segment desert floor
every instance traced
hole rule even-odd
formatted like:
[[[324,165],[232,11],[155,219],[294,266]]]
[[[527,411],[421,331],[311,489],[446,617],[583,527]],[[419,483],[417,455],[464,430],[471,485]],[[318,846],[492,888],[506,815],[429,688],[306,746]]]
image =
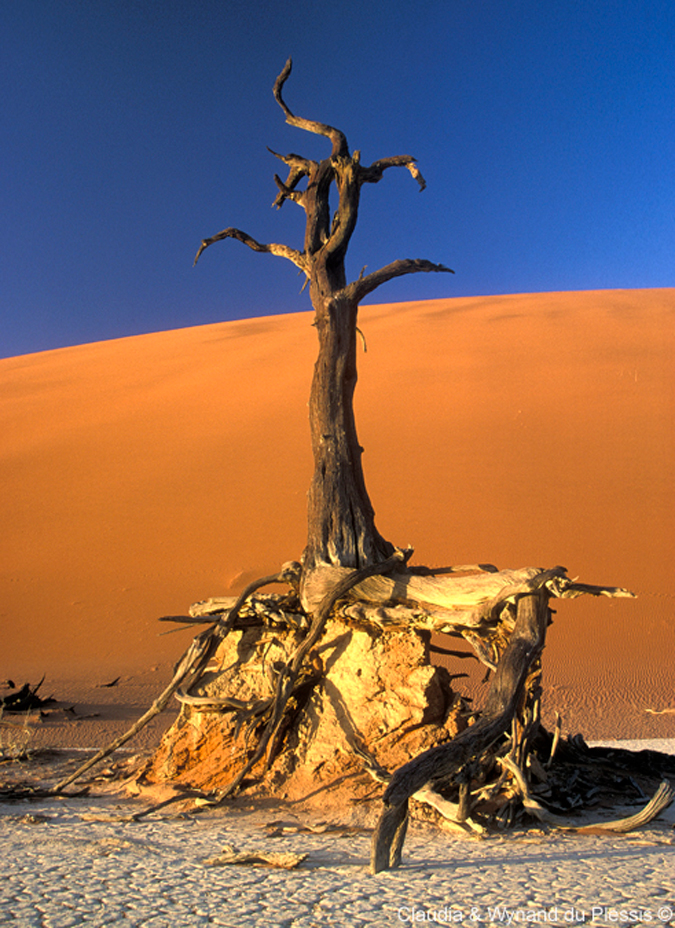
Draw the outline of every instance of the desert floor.
[[[391,928],[413,924],[516,925],[523,923],[543,925],[675,925],[675,876],[672,865],[675,813],[673,806],[639,832],[594,835],[542,830],[536,823],[513,832],[464,838],[415,821],[409,829],[401,868],[372,876],[368,873],[371,829],[333,826],[297,815],[292,808],[269,807],[207,808],[200,814],[184,814],[169,806],[144,818],[132,819],[148,805],[116,794],[15,803],[0,802],[0,832],[3,844],[3,878],[0,882],[0,921],[22,928],[72,928],[79,925],[141,928],[205,928],[210,925],[293,928]],[[247,855],[290,853],[303,858],[296,869],[284,870],[254,865],[218,865],[226,848]]]

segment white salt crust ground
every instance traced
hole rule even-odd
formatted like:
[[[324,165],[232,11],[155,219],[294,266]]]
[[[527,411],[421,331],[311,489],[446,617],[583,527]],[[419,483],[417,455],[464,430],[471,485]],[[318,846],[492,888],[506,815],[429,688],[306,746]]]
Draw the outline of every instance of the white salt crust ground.
[[[102,797],[0,805],[0,839],[2,843],[2,878],[0,882],[0,923],[25,928],[67,928],[81,925],[132,928],[195,928],[208,925],[261,928],[322,928],[327,925],[348,928],[455,923],[467,925],[516,924],[675,925],[675,807],[645,829],[625,836],[578,836],[538,831],[480,839],[459,839],[423,825],[410,828],[400,869],[373,877],[368,874],[370,835],[293,834],[271,839],[261,827],[276,817],[270,812],[247,813],[218,810],[195,816],[160,818],[161,813],[138,822],[121,822],[119,818],[145,807],[139,801]],[[293,851],[310,855],[298,870],[285,871],[246,866],[208,867],[204,860],[217,856],[226,844],[243,851]],[[673,741],[656,745],[640,743],[636,747],[673,748]]]

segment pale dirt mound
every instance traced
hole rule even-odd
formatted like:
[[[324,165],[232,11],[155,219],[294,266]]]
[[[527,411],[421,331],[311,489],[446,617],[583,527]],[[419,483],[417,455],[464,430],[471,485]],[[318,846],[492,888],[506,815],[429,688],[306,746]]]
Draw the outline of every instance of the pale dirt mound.
[[[564,565],[587,582],[625,586],[637,592],[639,599],[559,602],[544,658],[549,703],[563,708],[565,726],[592,737],[668,737],[675,734],[675,714],[646,712],[674,707],[672,662],[675,621],[673,466],[675,459],[675,289],[514,295],[363,307],[359,318],[369,350],[361,355],[356,404],[366,477],[381,533],[399,545],[415,545],[415,562],[435,566],[486,561],[505,567]],[[43,688],[68,703],[75,684],[90,688],[120,674],[127,687],[162,684],[190,639],[189,631],[158,638],[160,615],[185,612],[192,601],[239,590],[246,581],[302,554],[305,530],[305,496],[312,470],[306,405],[317,346],[310,313],[301,313],[173,331],[0,360],[0,468],[2,472],[0,594],[3,636],[0,680],[10,677],[18,684],[48,675]],[[110,693],[122,703],[124,685]],[[450,668],[463,673],[469,660]]]
[[[442,668],[429,666],[426,646],[417,633],[401,629],[384,635],[377,628],[361,628],[340,620],[329,620],[319,646],[310,657],[292,697],[287,720],[268,752],[272,760],[269,769],[264,757],[251,768],[246,797],[272,797],[325,814],[336,809],[344,819],[349,810],[356,814],[354,821],[365,821],[359,812],[377,815],[381,790],[353,752],[365,746],[372,760],[375,746],[379,764],[393,771],[420,753],[447,740],[466,727],[460,700],[453,692],[448,673]],[[207,671],[194,686],[180,716],[138,781],[142,784],[168,782],[211,791],[226,789],[237,777],[260,737],[261,713],[203,710],[210,702],[233,698],[253,706],[271,702],[277,688],[277,676],[270,670],[288,662],[304,637],[301,632],[259,626],[229,633],[221,643]]]

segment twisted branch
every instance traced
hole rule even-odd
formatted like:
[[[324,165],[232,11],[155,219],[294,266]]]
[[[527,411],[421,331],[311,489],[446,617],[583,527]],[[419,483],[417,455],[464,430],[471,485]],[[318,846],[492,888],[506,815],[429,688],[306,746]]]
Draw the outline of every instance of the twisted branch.
[[[371,858],[371,873],[399,866],[408,817],[408,799],[419,790],[441,782],[492,745],[508,728],[515,713],[531,667],[543,649],[549,614],[546,590],[519,597],[516,623],[507,646],[500,660],[488,694],[481,718],[451,741],[428,750],[396,771],[384,795],[383,811],[374,834]]]
[[[312,133],[322,135],[330,139],[333,147],[331,157],[344,156],[349,157],[349,151],[346,137],[341,131],[323,123],[295,116],[290,110],[282,98],[282,89],[292,70],[292,59],[289,58],[280,74],[276,79],[273,90],[274,96],[284,113],[288,124]]]
[[[273,93],[289,125],[326,137],[333,143],[330,157],[318,163],[291,152],[285,156],[269,148],[272,154],[289,167],[289,173],[285,182],[275,173],[274,178],[278,191],[272,205],[279,209],[287,199],[301,206],[307,214],[307,225],[304,248],[302,252],[283,244],[262,244],[238,229],[230,227],[211,237],[203,240],[195,258],[195,265],[205,249],[215,242],[227,238],[235,238],[256,252],[269,253],[291,260],[309,279],[316,279],[328,262],[334,265],[343,261],[357,219],[360,189],[364,183],[377,183],[388,168],[405,167],[424,191],[426,183],[413,157],[407,154],[378,159],[369,166],[361,166],[359,150],[350,155],[347,141],[343,132],[327,124],[297,116],[290,110],[283,98],[282,90],[293,68],[290,57],[274,84]],[[343,295],[357,303],[387,280],[412,273],[425,272],[454,272],[443,265],[424,260],[401,259],[353,282],[343,289]],[[331,228],[328,201],[329,190],[333,182],[338,186],[339,202]],[[307,187],[302,190],[296,189],[304,176],[308,178]]]
[[[308,275],[308,267],[305,255],[286,245],[274,243],[266,244],[260,243],[244,232],[238,229],[230,227],[211,237],[203,240],[194,260],[194,267],[199,259],[203,251],[212,244],[223,239],[233,238],[243,243],[253,250],[260,253],[268,253],[288,259]]]
[[[280,191],[273,203],[272,207],[281,208],[285,199],[290,199],[304,207],[305,192],[295,190],[296,186],[303,177],[310,177],[318,168],[318,163],[292,153],[284,156],[276,152],[268,146],[268,151],[289,166],[289,174],[285,184],[275,173],[274,180]]]
[[[407,168],[420,187],[420,192],[426,188],[426,183],[417,165],[414,157],[407,155],[400,155],[387,158],[379,159],[368,167],[361,167],[359,174],[359,179],[361,183],[376,183],[380,181],[385,170],[391,167],[398,167],[402,166]]]

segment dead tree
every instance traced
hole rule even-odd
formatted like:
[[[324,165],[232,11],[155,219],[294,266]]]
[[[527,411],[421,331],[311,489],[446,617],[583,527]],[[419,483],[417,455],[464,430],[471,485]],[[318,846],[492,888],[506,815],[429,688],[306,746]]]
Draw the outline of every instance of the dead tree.
[[[373,846],[373,872],[399,864],[411,801],[429,806],[463,832],[504,825],[528,814],[555,827],[578,827],[557,812],[573,811],[603,789],[615,797],[616,769],[631,768],[627,789],[655,789],[664,775],[675,775],[675,763],[659,754],[633,762],[622,755],[602,756],[600,765],[581,739],[561,739],[559,730],[550,735],[541,725],[541,657],[551,613],[548,600],[582,595],[633,596],[623,588],[589,585],[568,578],[564,567],[500,570],[489,564],[432,570],[408,565],[412,550],[402,551],[379,535],[365,484],[352,404],[356,381],[357,314],[360,301],[384,282],[406,274],[450,270],[425,260],[402,259],[347,283],[344,258],[357,220],[361,186],[378,182],[389,167],[406,167],[423,190],[425,183],[411,155],[393,156],[364,167],[339,129],[293,115],[281,94],[291,70],[290,59],[274,84],[274,95],[290,125],[326,137],[332,144],[331,156],[319,162],[295,154],[275,155],[290,169],[285,182],[275,175],[277,208],[289,199],[303,208],[307,217],[303,250],[280,244],[262,244],[235,227],[203,240],[196,259],[214,242],[233,237],[255,251],[286,257],[303,272],[310,288],[320,346],[310,396],[310,427],[315,466],[309,497],[307,543],[301,562],[287,562],[278,573],[253,582],[236,598],[213,598],[193,605],[188,616],[165,617],[173,621],[211,623],[195,640],[151,714],[175,693],[182,711],[143,775],[147,780],[169,780],[203,790],[208,801],[218,802],[240,791],[298,799],[312,793],[325,805],[331,788],[347,789],[350,798],[367,799],[373,780],[387,784]],[[448,671],[430,667],[423,637],[429,630],[463,638],[493,678],[484,707],[477,711],[455,690]],[[642,813],[604,826],[624,830],[650,820],[672,799],[673,791],[663,784]],[[261,594],[268,584],[285,584],[288,593]],[[332,216],[328,196],[334,184],[339,198]]]
[[[379,159],[369,166],[361,164],[359,150],[351,153],[344,133],[330,126],[294,115],[283,100],[282,89],[292,70],[290,58],[274,84],[274,95],[290,125],[327,138],[332,145],[330,156],[319,162],[294,154],[272,153],[289,167],[286,181],[275,175],[278,192],[273,205],[280,209],[288,199],[303,208],[307,218],[302,252],[283,244],[261,244],[237,228],[228,228],[202,242],[195,261],[210,244],[228,238],[236,239],[258,252],[266,252],[289,259],[305,276],[315,314],[314,321],[319,336],[319,353],[311,388],[309,412],[312,447],[315,467],[309,494],[307,543],[303,558],[304,577],[324,565],[356,569],[384,561],[394,552],[394,546],[382,537],[375,526],[374,511],[366,489],[352,401],[357,380],[357,317],[359,303],[383,283],[406,274],[425,272],[453,272],[445,266],[425,260],[401,259],[348,283],[345,270],[345,257],[357,220],[362,185],[380,182],[387,168],[406,167],[423,191],[426,185],[413,157],[402,155]],[[337,209],[332,213],[329,203],[333,185],[338,195]]]

